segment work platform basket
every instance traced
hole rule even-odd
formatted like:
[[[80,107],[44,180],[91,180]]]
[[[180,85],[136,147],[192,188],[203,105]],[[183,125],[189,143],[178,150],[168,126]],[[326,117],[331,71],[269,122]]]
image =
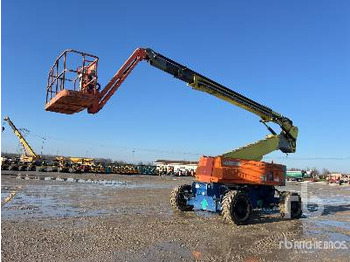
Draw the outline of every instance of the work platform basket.
[[[49,72],[48,78],[45,110],[50,111],[68,114],[73,114],[91,106],[98,96],[100,87],[97,81],[97,70],[99,58],[96,56],[70,49],[63,52],[56,60]]]

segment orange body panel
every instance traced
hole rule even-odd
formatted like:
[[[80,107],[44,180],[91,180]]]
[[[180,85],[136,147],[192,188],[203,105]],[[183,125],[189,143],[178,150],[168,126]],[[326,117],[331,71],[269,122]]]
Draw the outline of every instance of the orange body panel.
[[[47,103],[46,102],[45,109],[47,111],[57,112],[60,113],[71,114],[82,111],[84,109],[91,106],[96,99],[96,94],[92,94],[84,93],[80,91],[76,91],[68,90],[64,89],[57,93],[57,95]]]
[[[286,175],[286,168],[284,165],[269,163],[258,161],[247,160],[218,157],[208,157],[204,156],[200,159],[196,173],[196,177],[197,181],[210,183],[211,182],[227,184],[241,184],[264,185],[281,186],[285,185]]]

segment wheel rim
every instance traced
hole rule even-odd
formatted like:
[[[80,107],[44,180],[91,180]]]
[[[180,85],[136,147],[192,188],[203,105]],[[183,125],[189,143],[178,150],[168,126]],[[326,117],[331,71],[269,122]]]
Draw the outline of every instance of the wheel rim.
[[[189,189],[185,188],[183,188],[182,191],[179,192],[179,204],[182,205],[186,206],[186,201],[187,203],[188,196],[190,192],[189,193]]]
[[[172,207],[176,210],[185,211],[192,210],[193,207],[188,205],[187,206],[187,201],[190,197],[191,193],[191,186],[189,185],[182,185],[173,190],[171,194],[171,200],[170,200]]]
[[[237,200],[234,206],[234,214],[237,218],[241,220],[246,218],[248,213],[249,213],[248,203],[245,198],[241,198]]]
[[[294,201],[292,202],[291,203],[291,211],[292,215],[294,215],[298,213],[299,211],[299,203],[295,201]]]
[[[178,198],[178,202],[180,206],[185,206],[186,204],[186,202],[185,197],[183,192],[179,192]]]

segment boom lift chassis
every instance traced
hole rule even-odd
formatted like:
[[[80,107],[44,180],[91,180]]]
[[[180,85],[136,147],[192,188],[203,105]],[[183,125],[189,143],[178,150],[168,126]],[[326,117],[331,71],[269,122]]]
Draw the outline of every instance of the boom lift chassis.
[[[254,209],[279,207],[281,216],[289,219],[300,218],[302,213],[300,196],[296,193],[276,191],[275,186],[285,186],[286,176],[286,167],[282,165],[262,162],[263,156],[275,150],[280,150],[284,153],[295,153],[298,130],[290,119],[184,66],[148,48],[137,48],[103,89],[101,90],[97,80],[98,57],[93,55],[69,49],[64,51],[57,59],[49,71],[45,110],[59,113],[72,114],[87,109],[88,113],[93,114],[99,112],[112,96],[139,62],[145,59],[151,65],[185,82],[194,89],[208,93],[257,115],[271,133],[266,138],[215,157],[201,156],[196,174],[196,180],[190,185],[182,185],[174,189],[171,194],[170,202],[173,209],[181,211],[188,211],[197,209],[221,213],[226,221],[240,225],[248,223]],[[73,55],[81,58],[82,63],[70,67],[70,59]],[[273,122],[280,126],[281,130],[279,135],[266,124],[269,122]]]

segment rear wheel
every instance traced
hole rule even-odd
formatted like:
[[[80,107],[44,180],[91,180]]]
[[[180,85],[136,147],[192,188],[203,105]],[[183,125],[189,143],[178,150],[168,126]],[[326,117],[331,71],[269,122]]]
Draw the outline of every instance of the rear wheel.
[[[252,213],[252,206],[248,196],[245,193],[233,190],[230,190],[223,196],[221,204],[222,205],[222,209],[221,213],[225,221],[229,223],[234,223],[237,225],[247,224],[248,223]]]
[[[301,217],[302,213],[302,207],[301,198],[299,194],[298,193],[290,192],[281,192],[279,205],[280,211],[282,218],[289,219],[298,219]]]
[[[187,201],[192,195],[192,186],[187,184],[176,187],[176,188],[173,189],[170,196],[170,200],[171,206],[174,210],[179,211],[189,211],[193,210],[193,206],[189,205],[187,205]]]

